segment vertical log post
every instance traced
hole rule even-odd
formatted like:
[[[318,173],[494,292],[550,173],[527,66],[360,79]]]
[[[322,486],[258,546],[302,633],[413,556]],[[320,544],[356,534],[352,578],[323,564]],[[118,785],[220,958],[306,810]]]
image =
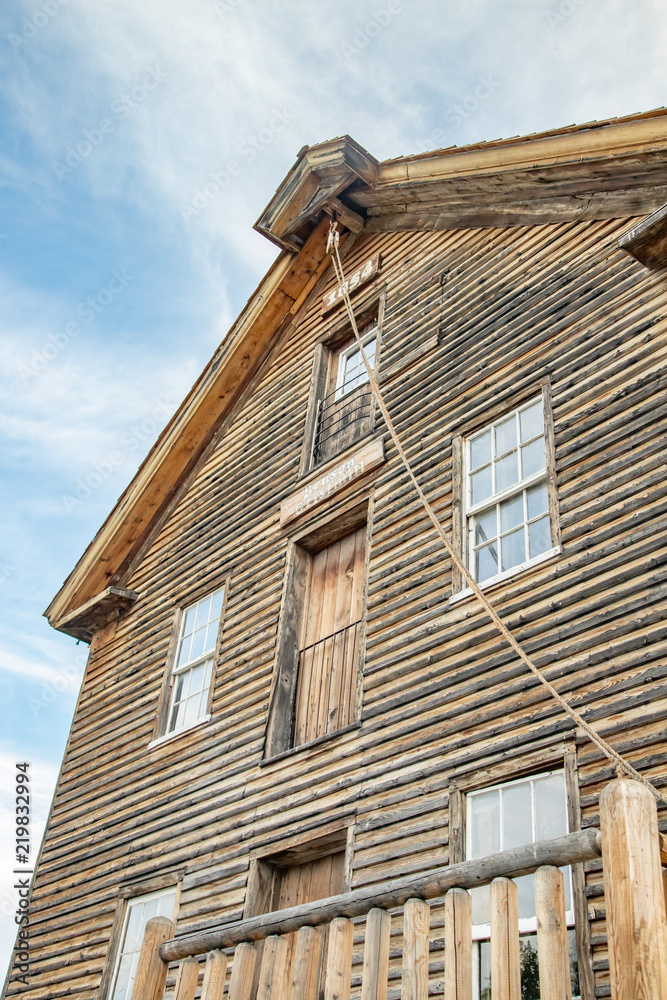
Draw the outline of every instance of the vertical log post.
[[[401,994],[402,1000],[427,1000],[428,996],[429,971],[430,909],[428,903],[418,898],[413,898],[406,901],[404,908],[402,989]]]
[[[235,948],[232,964],[229,987],[228,1000],[250,1000],[252,989],[257,953],[255,947],[249,943],[241,943]]]
[[[340,917],[332,920],[330,927],[324,996],[324,1000],[350,1000],[354,924],[349,918]]]
[[[160,958],[159,949],[162,944],[174,937],[175,927],[174,922],[165,917],[153,917],[147,921],[132,991],[136,1000],[162,1000],[169,965]]]
[[[542,866],[535,874],[535,896],[540,984],[540,1000],[572,1000],[565,902],[564,881],[562,873],[558,868],[551,866]]]
[[[667,923],[661,874],[656,803],[651,791],[636,780],[616,779],[606,786],[600,798],[600,813],[611,987],[614,1000],[667,1000]]]
[[[291,1000],[316,1000],[322,939],[322,928],[305,926],[299,929],[297,934],[291,985]]]
[[[290,969],[289,965],[290,951],[288,941],[283,937],[272,935],[265,938],[257,992],[257,1000],[286,1000],[289,996],[289,979]]]
[[[444,907],[444,1000],[472,1000],[472,900],[469,892],[460,888],[453,888],[446,893]]]
[[[491,978],[492,1000],[521,1000],[519,931],[518,922],[518,898],[516,885],[510,878],[500,877],[493,880],[490,887],[491,905]]]
[[[227,966],[227,957],[225,953],[219,950],[215,950],[210,952],[207,956],[201,995],[201,1000],[222,1000],[224,989]]]
[[[361,1000],[386,1000],[387,995],[389,950],[390,946],[391,918],[388,912],[380,908],[374,907],[369,912],[367,916],[363,966]]]
[[[175,1000],[194,1000],[196,990],[198,982],[200,967],[197,958],[191,956],[181,960],[178,970],[174,996]]]

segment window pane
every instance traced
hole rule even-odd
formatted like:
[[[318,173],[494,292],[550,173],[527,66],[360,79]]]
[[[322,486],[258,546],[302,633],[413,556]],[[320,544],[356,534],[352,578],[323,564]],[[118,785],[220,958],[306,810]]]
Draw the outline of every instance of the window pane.
[[[496,462],[496,493],[501,492],[517,483],[519,479],[518,468],[518,453],[515,451]]]
[[[548,489],[546,483],[541,483],[531,487],[526,491],[527,497],[528,518],[532,519],[548,512]]]
[[[496,508],[495,506],[490,510],[476,516],[475,521],[475,543],[476,545],[489,540],[495,538],[497,531],[497,521]]]
[[[534,887],[534,877],[531,873],[530,875],[522,876],[515,879],[517,887],[518,905],[518,914],[520,919],[529,919],[535,916]]]
[[[496,448],[495,451],[496,456],[501,456],[517,448],[516,433],[516,422],[514,413],[510,418],[497,425],[495,431]]]
[[[473,926],[477,926],[490,923],[490,890],[488,885],[470,890],[472,906],[472,920]]]
[[[540,991],[539,970],[537,946],[537,935],[532,935],[520,938],[521,996],[522,1000],[540,1000]]]
[[[539,472],[544,471],[546,467],[544,438],[541,437],[531,443],[522,447],[522,477],[527,478]]]
[[[491,431],[489,430],[470,440],[470,464],[471,470],[475,470],[491,461]]]
[[[468,802],[468,815],[471,826],[470,837],[471,852],[470,857],[475,858],[498,852],[501,848],[500,833],[500,794],[498,789],[469,797]]]
[[[531,558],[549,550],[551,546],[550,521],[548,516],[534,522],[529,525],[529,545]]]
[[[519,565],[525,561],[525,535],[523,525],[521,528],[503,537],[501,541],[502,561],[502,571],[507,570]]]
[[[218,623],[221,615],[224,593],[224,589],[221,589],[212,596],[211,615],[211,621]]]
[[[494,542],[477,550],[475,554],[475,576],[478,581],[483,581],[497,574],[498,570],[497,553],[497,543]]]
[[[480,1000],[491,1000],[490,941],[482,941],[479,945],[479,970]]]
[[[211,622],[208,627],[204,651],[205,652],[213,651],[216,646],[219,624],[219,619],[218,619]]]
[[[184,637],[181,643],[178,657],[177,666],[181,666],[190,661],[191,657],[190,653],[192,644],[192,636],[190,635]]]
[[[523,493],[520,494],[505,501],[500,504],[500,509],[501,531],[504,532],[523,524],[524,518]]]
[[[201,717],[200,712],[200,692],[197,692],[195,695],[189,698],[183,703],[184,707],[181,723],[181,728],[186,728],[194,723]]]
[[[537,780],[534,785],[536,824],[536,840],[549,839],[565,835],[568,831],[564,779],[561,773]]]
[[[197,605],[193,605],[192,607],[188,608],[185,614],[185,620],[183,633],[185,637],[190,634],[194,629],[196,621],[197,609]]]
[[[521,442],[526,441],[538,435],[542,434],[544,429],[542,400],[538,400],[533,404],[520,412],[520,430]]]
[[[143,906],[141,903],[135,903],[130,905],[129,910],[126,935],[123,945],[123,953],[140,948],[143,934],[143,927],[146,921],[142,920]]]
[[[531,843],[533,839],[532,804],[531,787],[529,781],[507,786],[502,791],[503,821],[503,828],[502,849],[505,850]]]
[[[193,635],[192,645],[190,659],[194,660],[203,654],[205,650],[206,631],[206,627],[197,630]]]
[[[489,498],[492,493],[492,478],[491,465],[473,474],[471,478],[472,505],[475,505]]]
[[[133,973],[134,953],[124,955],[121,959],[112,1000],[127,1000],[133,981]]]

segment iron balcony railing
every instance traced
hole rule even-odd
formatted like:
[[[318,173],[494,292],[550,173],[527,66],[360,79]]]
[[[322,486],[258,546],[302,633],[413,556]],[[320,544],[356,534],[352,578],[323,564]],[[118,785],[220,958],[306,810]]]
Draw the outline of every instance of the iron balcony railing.
[[[346,726],[352,721],[355,707],[356,675],[355,666],[358,653],[358,636],[360,621],[356,621],[309,645],[300,651],[297,684],[294,741],[296,745]]]
[[[364,422],[370,418],[372,410],[372,391],[367,383],[341,396],[341,388],[336,389],[318,401],[318,407],[316,429],[313,445],[313,461],[315,465],[324,459],[336,454],[362,434]]]

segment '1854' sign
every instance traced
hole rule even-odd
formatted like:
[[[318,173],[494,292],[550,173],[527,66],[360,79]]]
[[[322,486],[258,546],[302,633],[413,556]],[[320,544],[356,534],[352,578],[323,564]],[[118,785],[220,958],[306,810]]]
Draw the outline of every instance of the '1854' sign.
[[[339,463],[318,478],[310,482],[288,498],[281,504],[280,521],[282,526],[319,504],[341,489],[348,483],[377,467],[384,462],[384,440],[380,438],[370,442],[351,457]]]
[[[353,293],[357,288],[373,279],[379,271],[380,261],[379,253],[369,260],[350,275],[342,285],[349,293]],[[337,306],[343,300],[343,293],[340,285],[338,285],[324,296],[322,307],[322,314],[325,314]]]

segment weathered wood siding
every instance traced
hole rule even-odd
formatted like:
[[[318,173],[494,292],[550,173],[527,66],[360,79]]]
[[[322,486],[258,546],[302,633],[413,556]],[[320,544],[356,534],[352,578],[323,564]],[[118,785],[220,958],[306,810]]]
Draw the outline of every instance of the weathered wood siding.
[[[346,816],[355,827],[351,887],[442,864],[449,857],[449,792],[487,775],[489,783],[562,761],[566,744],[577,747],[583,825],[596,823],[598,795],[613,770],[517,662],[471,599],[450,606],[451,564],[417,502],[389,443],[387,463],[376,474],[367,596],[367,631],[362,714],[359,728],[269,763],[262,759],[288,539],[279,526],[279,503],[296,488],[315,342],[330,320],[320,318],[321,294],[333,284],[328,275],[281,336],[230,420],[226,422],[123,584],[141,595],[131,612],[97,641],[87,669],[34,892],[32,998],[97,996],[120,889],[170,871],[183,874],[178,931],[186,932],[242,917],[251,851],[271,854],[284,839]],[[380,366],[389,405],[416,470],[449,531],[452,513],[452,437],[486,423],[551,379],[563,552],[561,557],[503,585],[494,598],[538,664],[583,713],[641,770],[666,786],[667,634],[667,489],[665,473],[667,354],[667,281],[618,251],[616,240],[632,219],[490,230],[362,236],[346,258],[349,271],[381,251],[387,295]],[[229,589],[210,722],[149,750],[175,611],[226,581]],[[599,865],[591,865],[586,881],[598,996],[608,995],[603,892]],[[431,956],[433,989],[442,979],[442,940]],[[355,482],[331,499],[332,512],[364,486]],[[399,988],[396,950],[391,951],[391,987]]]

